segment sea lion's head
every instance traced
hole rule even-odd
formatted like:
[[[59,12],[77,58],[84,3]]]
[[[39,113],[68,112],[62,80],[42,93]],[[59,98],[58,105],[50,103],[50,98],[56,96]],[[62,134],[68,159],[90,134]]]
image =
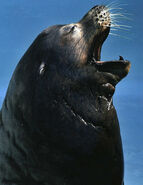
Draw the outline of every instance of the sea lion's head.
[[[46,89],[47,87],[52,93],[52,97],[56,92],[56,98],[58,97],[57,93],[61,94],[60,98],[64,100],[71,105],[76,112],[82,112],[84,118],[89,116],[87,116],[90,112],[94,112],[94,117],[96,117],[96,113],[100,112],[105,113],[113,108],[112,101],[112,97],[114,93],[116,84],[128,74],[130,67],[130,63],[121,57],[117,60],[111,61],[100,61],[101,51],[102,45],[108,36],[110,31],[110,27],[112,22],[111,18],[110,13],[107,7],[103,6],[94,6],[79,22],[65,25],[58,25],[51,27],[47,29],[39,36],[37,40],[39,46],[37,48],[35,43],[34,47],[37,49],[41,64],[39,66],[39,83],[44,83],[43,78],[45,81],[45,85],[42,86]],[[50,83],[46,83],[49,79],[53,81],[52,87]],[[92,105],[87,111],[85,107],[90,104]],[[53,89],[56,88],[57,90]]]
[[[54,173],[60,174],[58,172],[64,170],[63,174],[69,174],[70,178],[82,176],[83,183],[85,179],[83,174],[87,174],[92,178],[87,178],[88,182],[96,177],[97,184],[106,184],[106,182],[120,182],[121,185],[123,174],[123,165],[122,148],[120,139],[120,135],[116,113],[112,101],[112,97],[114,93],[116,84],[129,73],[130,63],[121,57],[116,61],[100,61],[101,49],[103,43],[108,36],[112,20],[108,8],[104,6],[94,6],[79,22],[66,25],[58,25],[50,27],[42,32],[33,43],[21,60],[15,71],[9,87],[3,108],[3,120],[12,120],[14,125],[22,125],[23,130],[25,129],[26,137],[24,134],[20,137],[25,136],[24,142],[28,140],[27,138],[32,137],[28,142],[33,144],[28,148],[32,148],[35,144],[35,148],[39,147],[39,151],[35,151],[36,155],[40,156],[40,163],[38,168],[48,168],[47,163],[51,163]],[[47,155],[50,160],[47,160]],[[76,184],[76,179],[73,183]],[[86,184],[92,184],[91,182]]]

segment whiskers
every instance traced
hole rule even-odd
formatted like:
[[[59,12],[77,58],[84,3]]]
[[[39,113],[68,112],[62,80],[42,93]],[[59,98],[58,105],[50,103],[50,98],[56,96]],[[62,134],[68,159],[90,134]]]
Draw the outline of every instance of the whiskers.
[[[126,12],[125,12],[124,8],[121,7],[126,6],[128,5],[126,4],[120,4],[116,2],[118,1],[114,1],[114,2],[109,3],[106,5],[107,9],[110,13],[111,23],[109,27],[111,28],[111,32],[108,34],[115,36],[124,38],[129,39],[131,39],[126,36],[123,36],[123,33],[127,32],[129,33],[132,27],[133,26],[128,25],[129,21],[132,21],[131,16],[131,14],[130,14]]]

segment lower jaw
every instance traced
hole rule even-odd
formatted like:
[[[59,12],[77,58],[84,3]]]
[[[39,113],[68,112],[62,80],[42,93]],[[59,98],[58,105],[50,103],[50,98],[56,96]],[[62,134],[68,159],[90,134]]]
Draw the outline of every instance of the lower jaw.
[[[118,82],[127,75],[130,69],[130,65],[131,66],[129,61],[123,59],[120,55],[119,60],[108,61],[104,61],[96,60],[95,57],[93,57],[89,60],[88,64],[93,66],[94,67],[95,67],[98,72],[104,72],[112,75],[116,77],[117,78],[117,82]]]

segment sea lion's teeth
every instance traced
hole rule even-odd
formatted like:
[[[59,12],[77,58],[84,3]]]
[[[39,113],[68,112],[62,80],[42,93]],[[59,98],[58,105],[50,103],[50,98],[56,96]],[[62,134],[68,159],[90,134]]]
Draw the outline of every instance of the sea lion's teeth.
[[[119,56],[119,60],[123,60],[125,59],[121,56]]]

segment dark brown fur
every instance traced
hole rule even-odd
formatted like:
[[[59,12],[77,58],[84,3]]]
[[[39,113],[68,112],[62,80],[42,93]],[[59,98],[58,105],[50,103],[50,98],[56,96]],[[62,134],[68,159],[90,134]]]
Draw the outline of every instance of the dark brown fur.
[[[123,181],[123,156],[119,125],[115,109],[112,102],[112,95],[114,94],[115,86],[129,71],[129,62],[122,60],[117,61],[88,63],[93,43],[89,40],[98,28],[100,34],[94,35],[93,39],[95,48],[98,42],[104,42],[110,30],[111,29],[107,28],[102,30],[93,19],[96,15],[98,10],[106,8],[102,6],[93,8],[91,17],[91,11],[78,23],[71,25],[59,25],[51,27],[43,31],[36,39],[22,58],[17,66],[9,85],[8,90],[2,108],[0,116],[0,185],[121,185]],[[77,30],[73,29],[76,24]],[[75,31],[79,34],[73,35]]]

